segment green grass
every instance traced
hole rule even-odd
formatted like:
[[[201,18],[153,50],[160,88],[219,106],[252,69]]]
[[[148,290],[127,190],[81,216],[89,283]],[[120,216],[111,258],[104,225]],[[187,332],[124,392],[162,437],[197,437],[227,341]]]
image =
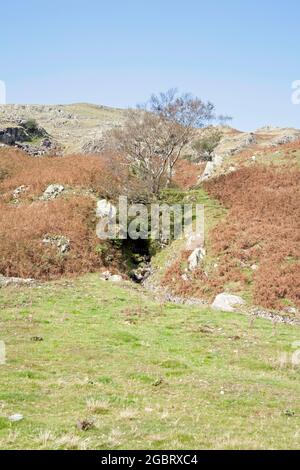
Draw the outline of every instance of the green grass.
[[[187,203],[202,204],[204,207],[204,219],[205,223],[204,228],[206,254],[204,268],[209,271],[215,262],[215,258],[212,249],[209,235],[211,231],[216,225],[226,214],[226,209],[216,200],[212,198],[205,192],[203,188],[199,188],[195,190],[185,191],[175,190],[177,189],[164,190],[161,195],[162,202],[172,205],[173,204],[189,204]],[[151,263],[156,271],[152,277],[152,282],[155,284],[159,284],[159,282],[168,267],[177,259],[180,252],[186,249],[186,239],[180,239],[174,241],[164,249],[160,251],[158,251],[156,255],[152,257]]]
[[[246,316],[216,312],[204,308],[154,303],[143,290],[128,283],[116,285],[99,280],[98,275],[89,275],[78,279],[48,283],[36,288],[8,288],[0,290],[0,339],[6,341],[7,363],[0,366],[0,449],[86,449],[151,449],[224,448],[228,449],[263,448],[299,448],[300,428],[300,393],[299,370],[291,367],[280,368],[277,361],[282,352],[293,353],[291,343],[299,338],[299,328],[280,324],[275,330],[271,322],[256,318],[252,326]],[[88,418],[93,418],[94,427],[86,431],[78,430],[76,422]],[[23,422],[10,423],[7,418],[14,413],[24,414]],[[43,341],[34,341],[33,337],[42,337]]]

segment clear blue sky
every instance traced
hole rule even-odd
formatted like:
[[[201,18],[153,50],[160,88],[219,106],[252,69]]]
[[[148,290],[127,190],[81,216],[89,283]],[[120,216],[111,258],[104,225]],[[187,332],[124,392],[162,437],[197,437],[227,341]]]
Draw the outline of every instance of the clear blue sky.
[[[299,47],[300,43],[300,0],[159,0],[85,0],[13,1],[0,0],[0,42],[1,48],[0,79],[6,82],[8,103],[57,103],[88,102],[123,107],[131,106],[145,101],[151,93],[177,87],[182,91],[189,91],[216,104],[218,112],[231,114],[234,118],[233,126],[243,129],[253,129],[268,124],[282,126],[300,127],[300,107],[291,104],[291,82],[300,79]]]

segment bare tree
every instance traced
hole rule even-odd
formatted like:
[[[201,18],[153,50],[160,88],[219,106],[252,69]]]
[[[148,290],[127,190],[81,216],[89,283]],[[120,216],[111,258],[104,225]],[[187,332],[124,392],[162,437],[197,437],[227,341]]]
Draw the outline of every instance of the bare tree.
[[[125,155],[133,170],[143,178],[149,189],[154,195],[158,194],[161,188],[167,185],[171,182],[174,167],[185,145],[193,139],[197,128],[202,127],[213,117],[214,106],[210,102],[205,103],[198,98],[189,94],[179,95],[175,89],[158,95],[152,95],[148,103],[138,107],[138,110],[129,111],[127,120],[124,127],[113,130],[110,134],[117,146],[118,150]]]
[[[231,121],[232,123],[233,118],[232,116],[226,115],[219,115],[217,118],[219,122],[220,125],[226,127],[224,126],[228,126]]]

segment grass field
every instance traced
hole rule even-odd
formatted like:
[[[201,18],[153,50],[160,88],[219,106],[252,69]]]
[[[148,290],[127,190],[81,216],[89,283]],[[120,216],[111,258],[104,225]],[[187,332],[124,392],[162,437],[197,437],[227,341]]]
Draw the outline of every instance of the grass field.
[[[72,280],[47,283],[35,288],[6,288],[0,290],[0,339],[6,342],[7,363],[0,366],[0,449],[165,449],[210,448],[221,449],[300,448],[300,393],[299,370],[288,363],[284,368],[279,366],[279,355],[285,352],[289,358],[293,351],[291,343],[300,339],[299,328],[286,325],[274,325],[269,321],[257,319],[253,322],[244,315],[215,312],[205,308],[154,303],[144,291],[127,283],[116,285],[101,281],[96,274]],[[20,412],[25,419],[12,424],[7,417]],[[78,421],[91,423],[90,429],[82,430],[77,427]]]

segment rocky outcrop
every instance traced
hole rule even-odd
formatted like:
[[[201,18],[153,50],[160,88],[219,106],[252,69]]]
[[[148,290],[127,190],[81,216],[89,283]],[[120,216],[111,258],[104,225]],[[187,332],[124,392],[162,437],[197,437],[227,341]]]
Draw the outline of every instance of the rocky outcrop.
[[[233,155],[237,154],[251,146],[257,144],[257,138],[255,134],[253,133],[248,133],[250,134],[245,134],[243,138],[241,139],[239,139],[238,144],[230,149],[229,154]]]
[[[206,166],[202,175],[200,178],[200,181],[204,181],[208,179],[213,176],[216,170],[223,162],[223,157],[219,155],[214,155],[212,161],[207,162]]]
[[[271,146],[275,146],[282,145],[292,143],[297,141],[300,140],[300,133],[298,134],[284,134],[280,136],[273,139],[271,143],[273,145]]]
[[[16,144],[16,142],[23,142],[30,139],[30,137],[28,133],[23,127],[19,126],[7,126],[9,127],[4,127],[0,128],[0,143],[11,146]]]
[[[34,120],[33,122],[27,121],[19,120],[14,124],[0,126],[0,145],[14,146],[22,150],[32,156],[41,156],[56,151],[60,151],[54,140],[50,138],[50,137],[44,129],[36,124]]]
[[[55,153],[60,152],[60,150],[56,143],[48,138],[44,139],[44,141],[43,139],[39,145],[33,145],[29,143],[25,143],[16,142],[14,146],[22,150],[28,154],[32,156],[42,156],[47,154],[51,154]]]

